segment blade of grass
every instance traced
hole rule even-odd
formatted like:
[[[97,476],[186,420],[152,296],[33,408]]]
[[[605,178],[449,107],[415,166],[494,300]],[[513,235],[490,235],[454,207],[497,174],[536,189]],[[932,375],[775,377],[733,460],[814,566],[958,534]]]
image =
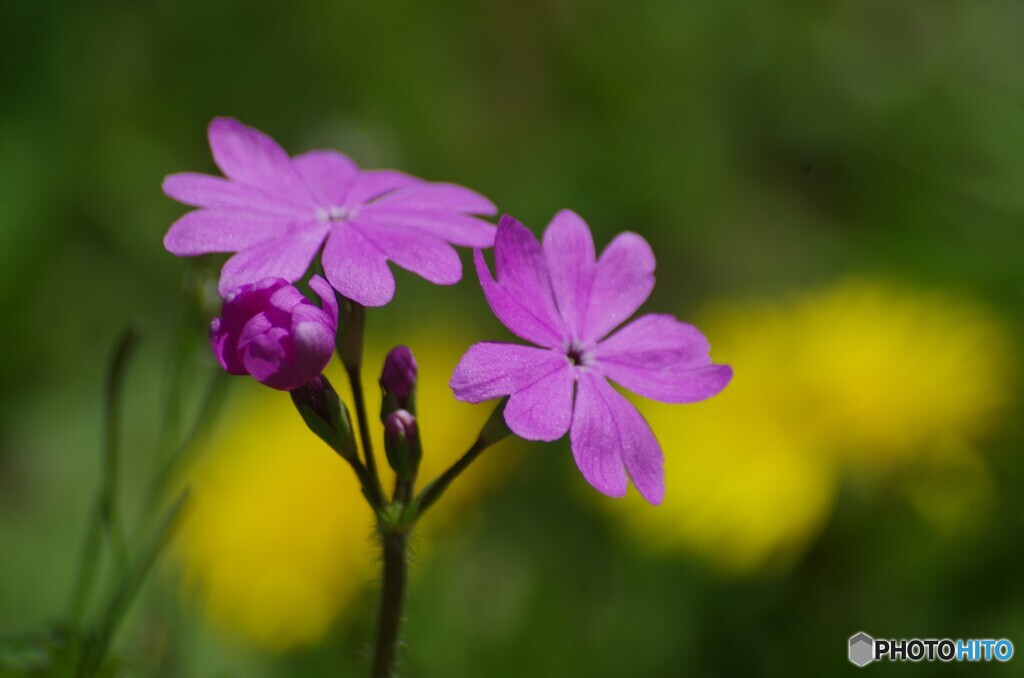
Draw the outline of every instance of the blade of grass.
[[[69,622],[75,628],[80,621],[92,591],[101,554],[102,538],[104,531],[110,543],[117,565],[122,567],[127,559],[127,550],[117,504],[117,492],[120,466],[119,439],[123,385],[129,359],[142,334],[136,325],[132,324],[125,329],[116,345],[109,364],[104,392],[104,413],[102,475],[95,508],[89,525],[74,589],[69,614]]]
[[[95,675],[102,667],[120,624],[138,593],[152,567],[172,538],[188,501],[189,491],[185,490],[167,512],[158,527],[133,563],[127,568],[102,611],[94,632],[87,641],[76,675],[82,678]]]

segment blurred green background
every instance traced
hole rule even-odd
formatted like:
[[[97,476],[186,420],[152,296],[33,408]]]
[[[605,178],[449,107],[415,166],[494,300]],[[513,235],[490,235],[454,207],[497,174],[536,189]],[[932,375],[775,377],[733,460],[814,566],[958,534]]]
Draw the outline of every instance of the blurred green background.
[[[590,223],[600,248],[621,229],[641,232],[658,255],[658,286],[645,309],[672,312],[706,330],[717,361],[735,364],[737,393],[696,439],[649,414],[669,458],[692,460],[669,474],[668,494],[686,497],[634,520],[640,506],[594,496],[573,467],[566,442],[530,446],[433,531],[416,565],[402,665],[407,676],[823,675],[848,670],[846,639],[861,629],[877,637],[1007,637],[1024,649],[1024,591],[1019,578],[1024,522],[1019,338],[1024,320],[1024,4],[1010,0],[948,0],[524,2],[44,2],[7,0],[0,9],[0,295],[7,329],[0,342],[0,635],[18,639],[63,621],[99,475],[103,379],[108,353],[125,323],[139,318],[146,332],[126,385],[123,510],[131,531],[144,534],[148,482],[167,443],[186,430],[215,367],[202,342],[209,314],[194,303],[207,265],[176,259],[162,249],[162,234],[186,210],[160,193],[163,175],[184,170],[215,172],[204,137],[210,118],[229,114],[269,133],[293,154],[316,146],[342,149],[364,167],[388,167],[475,188],[539,233],[557,209],[572,207]],[[347,549],[365,551],[371,564],[335,575],[358,581],[322,636],[290,646],[255,640],[204,612],[203,595],[181,595],[179,557],[167,554],[117,637],[123,674],[209,676],[363,675],[375,608],[369,528],[353,529]],[[400,272],[396,302],[370,316],[371,339],[383,347],[412,338],[454,359],[474,340],[510,337],[488,314],[472,275],[449,290]],[[929,675],[941,667],[926,664],[872,667],[887,675]],[[252,384],[231,381],[229,398],[251,397]],[[845,285],[866,285],[846,314]],[[294,515],[306,533],[317,529],[317,516]],[[967,674],[972,665],[947,665],[943,674]]]

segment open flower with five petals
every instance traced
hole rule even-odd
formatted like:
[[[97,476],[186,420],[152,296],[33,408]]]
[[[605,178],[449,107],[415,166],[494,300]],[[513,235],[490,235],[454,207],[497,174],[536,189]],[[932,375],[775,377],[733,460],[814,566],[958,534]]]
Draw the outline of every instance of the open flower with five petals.
[[[344,296],[366,306],[382,306],[393,298],[395,282],[387,262],[391,262],[437,284],[451,285],[461,279],[461,263],[453,245],[481,248],[493,245],[495,226],[471,215],[493,215],[497,210],[489,200],[471,190],[451,184],[432,183],[392,170],[362,171],[345,154],[326,150],[310,151],[291,158],[272,138],[231,118],[214,118],[207,133],[214,160],[227,178],[193,173],[169,174],[162,187],[168,196],[199,209],[186,214],[172,225],[164,240],[165,248],[180,257],[219,252],[235,252],[223,268],[219,285],[221,295],[272,276],[293,282],[302,278],[322,246],[322,266],[329,283]]]
[[[519,222],[505,215],[499,223],[494,249],[496,278],[492,277],[480,249],[475,251],[475,264],[486,299],[497,317],[517,336],[537,346],[490,342],[473,345],[458,364],[449,383],[458,399],[474,403],[509,395],[503,416],[510,429],[522,439],[553,441],[569,432],[573,456],[585,480],[608,496],[623,496],[627,488],[627,474],[643,497],[652,504],[660,503],[665,493],[661,446],[641,414],[609,381],[645,397],[669,403],[692,403],[718,394],[733,376],[730,366],[711,363],[707,339],[694,327],[663,314],[645,314],[609,335],[636,311],[653,290],[655,261],[648,243],[637,234],[626,232],[617,236],[597,259],[589,227],[577,214],[566,210],[557,214],[544,233],[543,248],[532,233]]]

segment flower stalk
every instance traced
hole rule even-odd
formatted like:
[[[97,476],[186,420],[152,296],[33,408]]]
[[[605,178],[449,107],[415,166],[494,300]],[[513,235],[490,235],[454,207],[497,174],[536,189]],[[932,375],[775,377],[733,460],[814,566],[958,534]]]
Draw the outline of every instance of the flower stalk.
[[[381,541],[383,561],[383,577],[376,649],[372,674],[373,678],[391,678],[395,673],[408,572],[408,539],[418,519],[439,499],[454,480],[485,450],[510,435],[501,413],[502,409],[499,405],[484,426],[473,444],[455,464],[433,481],[414,499],[408,501],[412,488],[412,477],[403,482],[401,475],[396,483],[396,495],[389,509],[378,513],[378,533]],[[414,428],[412,438],[417,435]]]
[[[353,401],[365,463],[367,480],[363,490],[377,499],[370,499],[374,509],[379,513],[383,508],[383,498],[384,494],[376,464],[369,428],[367,410],[361,374],[366,313],[366,308],[357,302],[342,297],[340,307],[341,312],[338,333],[336,351],[346,370],[353,396]]]
[[[415,523],[432,505],[438,501],[453,481],[485,450],[511,434],[504,420],[502,412],[507,399],[502,400],[494,410],[475,441],[472,445],[451,467],[430,483],[423,489],[409,507],[411,514],[411,522]]]
[[[408,533],[400,530],[381,534],[383,557],[383,580],[376,647],[372,674],[373,678],[392,678],[395,674],[398,651],[400,643],[399,631],[403,614],[404,602],[408,576]]]

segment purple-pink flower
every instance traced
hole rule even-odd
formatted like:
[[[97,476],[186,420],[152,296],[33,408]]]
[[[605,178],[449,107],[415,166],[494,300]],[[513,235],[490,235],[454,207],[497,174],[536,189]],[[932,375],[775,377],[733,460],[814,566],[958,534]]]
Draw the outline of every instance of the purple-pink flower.
[[[490,248],[494,238],[494,225],[470,215],[493,215],[497,210],[488,199],[466,188],[446,183],[430,183],[393,170],[362,171],[346,155],[330,150],[312,150],[291,158],[271,137],[232,118],[214,118],[207,133],[214,160],[226,178],[194,173],[169,174],[162,187],[168,196],[199,209],[186,214],[172,225],[164,240],[165,248],[180,257],[219,252],[235,252],[222,269],[219,288],[222,295],[240,286],[273,277],[293,282],[301,278],[322,246],[322,266],[329,283],[344,296],[366,306],[382,306],[393,298],[395,281],[387,264],[388,260],[436,284],[453,284],[461,279],[462,266],[453,245]]]
[[[494,252],[497,280],[492,277],[480,249],[474,251],[477,272],[490,308],[509,330],[538,347],[485,341],[471,347],[457,366],[449,384],[458,399],[474,403],[509,395],[503,416],[510,429],[523,439],[552,441],[568,432],[575,461],[584,478],[596,489],[609,496],[623,496],[627,488],[627,473],[642,496],[652,504],[659,504],[665,495],[661,448],[644,417],[609,383],[609,379],[637,394],[664,402],[688,404],[720,393],[732,377],[730,366],[711,364],[708,340],[694,327],[663,314],[644,315],[607,336],[638,309],[653,289],[655,260],[647,241],[628,231],[617,236],[597,259],[589,227],[578,215],[568,210],[558,213],[546,229],[542,248],[532,233],[519,222],[505,215],[499,223]]]
[[[339,312],[337,300],[331,286],[321,276],[313,275],[309,286],[321,297],[322,309],[315,306],[298,290],[281,278],[269,278],[243,286],[229,294],[224,301],[221,317],[213,319],[210,332],[211,347],[218,361],[227,372],[237,375],[250,375],[266,385],[279,390],[294,390],[317,378],[329,362],[334,351]]]

